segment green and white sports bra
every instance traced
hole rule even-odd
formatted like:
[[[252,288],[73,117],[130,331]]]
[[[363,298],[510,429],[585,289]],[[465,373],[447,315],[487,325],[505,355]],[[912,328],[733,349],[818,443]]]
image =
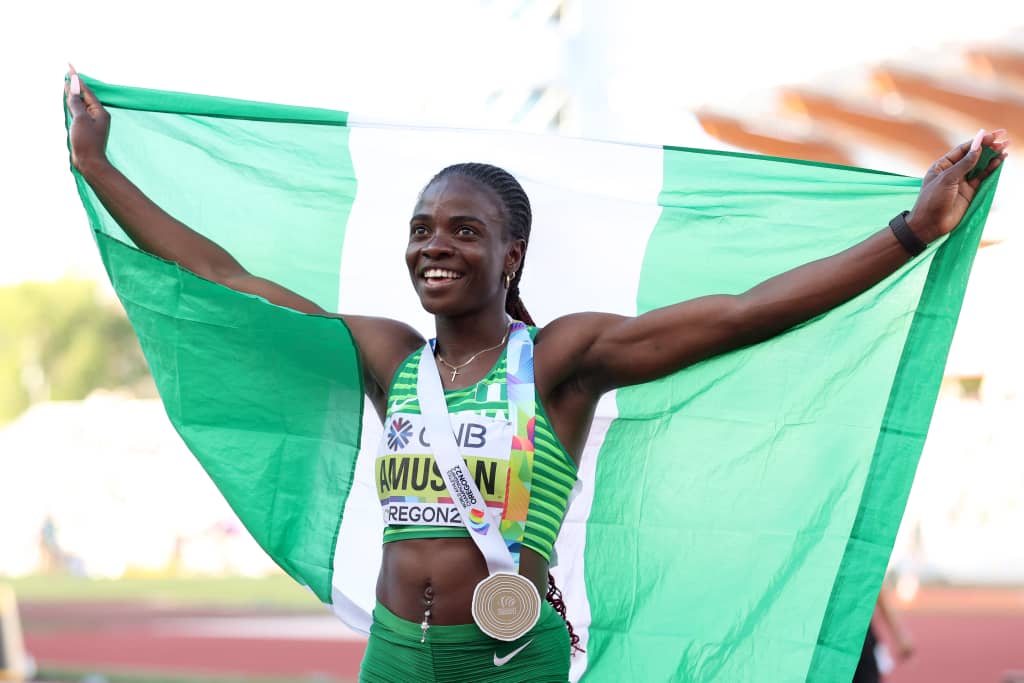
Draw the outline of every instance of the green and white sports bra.
[[[417,372],[422,348],[407,358],[396,373],[389,391],[383,438],[375,465],[376,486],[386,525],[383,539],[384,543],[417,538],[469,537],[469,533],[450,498],[425,436],[417,393]],[[508,425],[508,403],[506,377],[506,356],[504,351],[490,372],[473,386],[444,392],[460,451],[489,507],[501,516],[508,474],[509,450],[488,437]],[[536,411],[532,483],[523,545],[550,561],[554,543],[562,523],[577,476],[577,467],[556,436],[541,403],[535,399]],[[530,327],[530,336],[535,337],[538,329]]]

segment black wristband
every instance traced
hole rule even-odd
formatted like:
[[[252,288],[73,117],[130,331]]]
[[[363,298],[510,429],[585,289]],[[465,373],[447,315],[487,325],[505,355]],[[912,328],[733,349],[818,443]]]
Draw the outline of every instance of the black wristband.
[[[920,254],[925,250],[927,245],[914,233],[907,223],[906,218],[910,211],[903,211],[892,219],[888,224],[894,235],[901,245],[912,257]]]

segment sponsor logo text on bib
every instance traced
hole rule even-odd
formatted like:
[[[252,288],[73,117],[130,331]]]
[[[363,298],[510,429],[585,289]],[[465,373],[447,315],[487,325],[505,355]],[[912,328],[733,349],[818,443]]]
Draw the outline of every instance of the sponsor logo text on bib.
[[[421,414],[395,413],[388,417],[375,466],[375,480],[385,524],[445,526],[460,527],[466,525],[452,496],[460,496],[461,501],[470,509],[468,526],[475,531],[485,531],[487,524],[483,509],[488,507],[501,516],[506,496],[508,468],[513,432],[511,424],[506,420],[484,417],[472,411],[450,415],[456,442],[483,500],[478,500],[468,486],[463,486],[450,493],[433,455]]]

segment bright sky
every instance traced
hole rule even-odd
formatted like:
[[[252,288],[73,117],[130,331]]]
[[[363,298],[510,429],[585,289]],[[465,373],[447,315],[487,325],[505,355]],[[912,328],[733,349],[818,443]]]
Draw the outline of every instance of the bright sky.
[[[588,100],[581,127],[586,136],[650,141],[651,136],[682,145],[681,110],[710,102],[739,101],[744,93],[819,76],[831,70],[954,42],[996,38],[1024,24],[1024,1],[986,1],[984,17],[972,18],[965,4],[948,0],[905,2],[862,0],[840,17],[840,6],[815,0],[785,0],[763,3],[722,0],[715,3],[567,1],[568,41],[529,22],[531,8],[555,5],[551,0],[450,0],[446,2],[338,1],[249,2],[180,0],[170,3],[97,1],[90,3],[15,3],[7,7],[0,44],[8,93],[0,105],[7,157],[2,184],[7,218],[5,248],[0,254],[0,284],[56,277],[69,270],[97,276],[100,269],[68,169],[59,97],[68,59],[83,72],[107,82],[359,111],[389,118],[494,126],[480,117],[485,96],[502,87],[530,87],[532,79],[551,77],[571,90],[583,82],[606,96]]]

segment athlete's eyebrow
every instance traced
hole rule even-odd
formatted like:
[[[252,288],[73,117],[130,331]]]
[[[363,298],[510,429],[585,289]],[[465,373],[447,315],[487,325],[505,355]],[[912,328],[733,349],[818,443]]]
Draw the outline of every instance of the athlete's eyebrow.
[[[470,215],[456,215],[449,218],[449,222],[471,222],[483,225],[487,225],[486,221],[478,217]],[[416,214],[410,219],[410,222],[425,221],[431,221],[434,216],[427,214],[422,213]]]
[[[477,223],[482,225],[486,225],[486,221],[482,219],[475,216],[469,215],[459,215],[450,217],[450,222],[455,222],[459,223],[472,222]]]

